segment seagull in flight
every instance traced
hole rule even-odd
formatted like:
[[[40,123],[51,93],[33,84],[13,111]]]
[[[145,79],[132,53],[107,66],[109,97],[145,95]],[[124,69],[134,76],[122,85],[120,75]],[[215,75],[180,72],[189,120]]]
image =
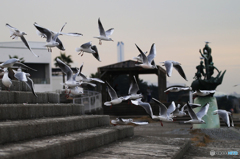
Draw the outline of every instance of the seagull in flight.
[[[213,113],[213,115],[214,115],[218,114],[220,118],[222,118],[225,123],[226,123],[228,127],[232,127],[230,126],[234,127],[233,119],[231,113],[231,112],[225,110],[217,109],[219,110],[215,110]],[[230,120],[231,118],[231,122],[230,124]]]
[[[205,124],[205,121],[201,118],[207,114],[209,107],[209,103],[207,103],[202,107],[198,113],[196,113],[191,109],[193,108],[189,105],[189,101],[187,104],[188,113],[191,118],[192,119],[188,121],[184,121],[184,123],[199,124]]]
[[[212,93],[215,93],[215,90],[196,90],[195,93],[194,91],[192,95],[205,96],[206,96]]]
[[[156,47],[154,43],[152,45],[148,56],[145,55],[139,47],[135,44],[140,53],[142,57],[142,62],[143,60],[142,64],[135,64],[135,66],[139,66],[143,68],[150,69],[152,69],[157,68],[155,64],[152,63],[156,55]]]
[[[116,92],[115,91],[110,85],[107,81],[105,82],[107,85],[107,90],[109,95],[111,99],[111,101],[108,101],[103,104],[106,106],[111,106],[112,108],[112,105],[120,104],[122,101],[127,100],[128,100],[128,97],[118,97]]]
[[[141,98],[144,96],[141,94],[136,93],[140,90],[136,80],[135,76],[133,76],[133,80],[132,78],[128,93],[129,94],[128,97],[129,95],[129,100],[135,100],[139,98]]]
[[[81,54],[82,57],[84,52],[91,53],[97,60],[101,62],[100,57],[98,53],[97,47],[94,45],[92,45],[92,42],[88,42],[83,44],[78,48],[76,48],[76,52],[79,52],[78,56],[79,55]]]
[[[186,91],[189,90],[190,91],[193,89],[190,87],[183,87],[179,86],[181,87],[171,87],[164,91],[165,93],[172,92]]]
[[[35,71],[38,71],[27,66],[22,63],[21,62],[20,60],[15,58],[10,58],[12,59],[9,59],[6,61],[0,64],[0,67],[5,68],[11,67],[10,68],[14,66],[20,67],[21,65],[21,67]]]
[[[159,63],[163,63],[163,66],[165,66],[168,78],[169,77],[171,77],[173,68],[174,67],[183,78],[187,81],[188,81],[184,72],[182,68],[180,63],[172,60],[166,60],[168,61],[161,62]]]
[[[24,36],[24,35],[28,35],[26,33],[21,31],[14,27],[13,27],[7,23],[6,22],[6,26],[10,29],[10,37],[13,39],[20,37],[25,46],[30,50],[35,57],[40,57],[34,53],[30,47]]]
[[[154,98],[151,99],[158,104],[159,108],[159,115],[157,116],[158,115],[153,115],[152,109],[150,104],[146,102],[142,102],[140,97],[139,99],[133,100],[131,100],[132,103],[136,105],[138,105],[144,108],[147,113],[151,118],[153,120],[160,120],[161,124],[161,126],[163,126],[162,121],[165,121],[170,122],[174,120],[172,119],[170,114],[176,109],[175,103],[173,101],[168,108],[162,103],[156,99]]]
[[[101,35],[93,38],[95,38],[99,39],[99,44],[101,45],[102,44],[101,40],[110,41],[114,41],[108,36],[112,35],[113,31],[114,33],[114,28],[108,29],[110,30],[105,31],[100,20],[100,17],[98,20],[98,26],[100,34]]]

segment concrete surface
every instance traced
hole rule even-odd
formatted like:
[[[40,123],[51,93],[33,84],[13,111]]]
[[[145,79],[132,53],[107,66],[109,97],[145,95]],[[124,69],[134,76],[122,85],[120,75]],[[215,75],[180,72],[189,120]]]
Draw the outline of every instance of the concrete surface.
[[[36,93],[38,97],[35,97],[32,93],[32,92],[13,91],[0,91],[1,101],[0,99],[0,104],[7,104],[22,103],[34,103],[32,104],[41,103],[58,103],[60,102],[60,98],[58,93],[52,93],[40,92],[36,92]]]
[[[52,104],[48,103],[50,104],[0,104],[0,121],[5,120],[12,120],[31,119],[47,117],[70,116],[68,115],[83,115],[84,113],[84,106],[83,106],[79,104]]]
[[[60,135],[47,137],[36,139],[29,141],[20,142],[11,144],[1,145],[0,148],[0,158],[13,159],[61,159],[69,157],[98,147],[124,138],[133,136],[134,131],[132,126],[126,126],[116,127],[110,126],[108,127],[103,127],[97,128],[76,132]]]
[[[40,137],[54,135],[71,132],[77,131],[85,129],[90,129],[95,127],[108,126],[109,126],[109,116],[105,115],[82,115],[80,116],[76,116],[48,118],[39,119],[23,120],[12,121],[0,122],[0,144],[8,143],[13,142],[24,140],[27,140]]]

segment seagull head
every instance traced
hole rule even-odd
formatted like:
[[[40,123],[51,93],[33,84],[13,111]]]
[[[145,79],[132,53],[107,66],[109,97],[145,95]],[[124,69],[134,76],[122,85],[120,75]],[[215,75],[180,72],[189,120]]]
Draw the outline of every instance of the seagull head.
[[[28,35],[24,32],[22,32],[22,35]]]
[[[203,124],[205,124],[207,123],[203,120],[199,121]]]
[[[112,38],[109,38],[109,40],[114,42]]]

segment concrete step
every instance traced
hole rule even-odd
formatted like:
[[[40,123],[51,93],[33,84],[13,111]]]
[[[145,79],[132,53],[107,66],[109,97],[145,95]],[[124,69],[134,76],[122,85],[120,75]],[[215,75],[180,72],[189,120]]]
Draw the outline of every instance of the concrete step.
[[[0,79],[0,90],[4,90],[17,91],[31,91],[27,85],[23,82],[21,82],[17,80],[12,80],[12,84],[10,88],[9,89],[2,84],[2,79]]]
[[[132,126],[126,126],[116,127],[110,126],[108,127],[103,127],[97,128],[76,132],[55,136],[46,137],[32,140],[31,141],[27,141],[4,145],[0,146],[0,158],[9,159],[61,159],[73,156],[78,154],[110,143],[124,138],[133,136],[134,131]]]
[[[133,136],[132,138],[128,139],[124,139],[120,141],[95,149],[91,151],[86,152],[68,159],[82,159],[80,158],[89,159],[120,159],[124,158],[129,159],[127,158],[136,159],[161,159],[165,158],[180,159],[190,146],[190,141],[189,139],[179,138],[168,138],[164,137],[148,136]]]
[[[5,120],[14,120],[29,119],[33,119],[47,117],[55,117],[64,116],[79,115],[83,115],[84,113],[84,106],[83,106],[79,104],[52,104],[48,103],[50,104],[0,104],[0,121]]]
[[[36,97],[31,93],[33,92],[15,91],[0,91],[1,101],[0,99],[0,104],[4,104],[23,103],[35,103],[33,104],[40,103],[59,103],[60,101],[59,94],[57,93],[52,93],[40,92],[36,92],[36,93],[38,97]]]
[[[98,127],[105,126],[109,126],[109,116],[105,115],[82,115],[80,116],[71,116],[67,117],[51,118],[36,119],[12,121],[0,122],[0,144],[4,144],[6,143],[19,141],[23,140],[27,140],[40,137],[54,135],[71,132]]]

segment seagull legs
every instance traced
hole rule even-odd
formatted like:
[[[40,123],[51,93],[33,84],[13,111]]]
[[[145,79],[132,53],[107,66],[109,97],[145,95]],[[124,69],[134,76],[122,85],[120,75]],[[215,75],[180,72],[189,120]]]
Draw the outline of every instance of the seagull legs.
[[[160,121],[162,127],[163,125],[163,124],[161,120]]]
[[[99,45],[102,45],[102,43],[100,39],[99,41]]]
[[[77,55],[80,55],[80,53],[82,57],[84,53],[83,51],[79,51],[81,52]]]

